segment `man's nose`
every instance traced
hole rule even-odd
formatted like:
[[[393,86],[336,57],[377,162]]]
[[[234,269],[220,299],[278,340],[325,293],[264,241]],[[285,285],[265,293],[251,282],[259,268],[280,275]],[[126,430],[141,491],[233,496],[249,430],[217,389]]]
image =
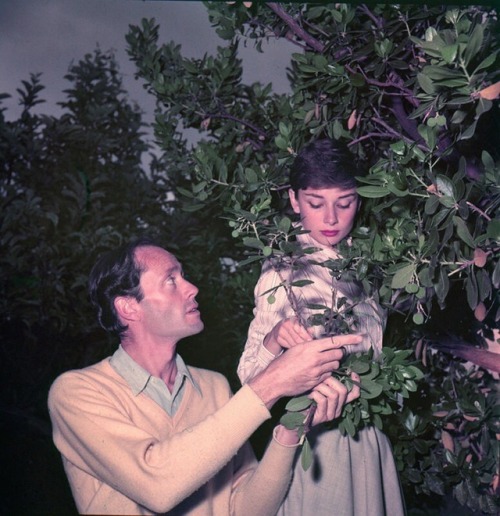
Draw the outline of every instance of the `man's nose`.
[[[187,280],[185,280],[185,290],[186,294],[188,297],[195,296],[198,294],[199,290],[195,285]]]

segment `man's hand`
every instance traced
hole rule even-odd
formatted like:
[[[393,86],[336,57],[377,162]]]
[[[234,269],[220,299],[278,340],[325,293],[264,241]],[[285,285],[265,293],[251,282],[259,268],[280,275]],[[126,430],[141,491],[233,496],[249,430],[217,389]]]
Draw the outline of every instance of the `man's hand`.
[[[360,394],[359,382],[361,378],[355,373],[351,373],[351,378],[355,383],[349,393],[346,386],[336,379],[331,376],[314,388],[309,397],[315,401],[314,415],[312,419],[311,426],[333,420],[341,416],[344,405],[358,398]],[[275,437],[282,445],[296,445],[299,441],[298,430],[288,429],[279,424],[275,431]]]
[[[247,383],[263,401],[268,409],[272,407],[277,400],[285,396],[294,396],[310,391],[329,377],[331,372],[339,367],[339,363],[343,356],[342,346],[357,344],[362,341],[362,335],[341,335],[301,343],[290,348],[283,354],[271,362],[267,368]]]
[[[306,341],[310,341],[313,337],[297,318],[296,317],[285,319],[276,324],[272,330],[268,333],[264,339],[263,344],[269,351],[275,355],[278,355],[284,349],[289,348]]]

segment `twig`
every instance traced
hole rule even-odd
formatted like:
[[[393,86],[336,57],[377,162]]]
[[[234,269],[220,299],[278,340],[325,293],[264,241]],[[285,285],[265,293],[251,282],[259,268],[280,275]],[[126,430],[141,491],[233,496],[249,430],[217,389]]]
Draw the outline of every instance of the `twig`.
[[[232,115],[225,113],[220,114],[206,114],[205,117],[208,118],[212,118],[227,119],[241,124],[251,129],[258,134],[266,138],[269,138],[269,135],[264,131],[250,122],[240,119]]]
[[[266,4],[276,15],[284,21],[284,22],[296,36],[303,40],[309,47],[321,53],[323,53],[325,49],[325,45],[324,45],[319,41],[312,36],[299,25],[294,18],[287,13],[281,6],[279,3],[270,2]]]
[[[491,221],[491,217],[490,217],[483,211],[479,208],[470,202],[468,200],[466,203],[471,209],[472,210],[484,217],[488,222]]]
[[[361,9],[374,23],[377,28],[378,29],[384,28],[383,27],[383,26],[380,19],[374,16],[374,15],[370,10],[366,4],[362,4]]]

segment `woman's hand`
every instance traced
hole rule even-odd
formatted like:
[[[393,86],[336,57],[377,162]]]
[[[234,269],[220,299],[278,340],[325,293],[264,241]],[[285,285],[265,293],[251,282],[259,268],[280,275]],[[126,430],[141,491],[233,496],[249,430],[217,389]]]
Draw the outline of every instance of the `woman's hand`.
[[[303,327],[297,318],[289,318],[281,321],[268,333],[264,339],[263,344],[268,350],[275,355],[278,355],[283,349],[287,349],[303,342],[312,340],[312,336],[307,329]]]
[[[304,414],[307,419],[312,409],[313,415],[311,422],[306,424],[307,427],[313,426],[319,424],[335,419],[341,416],[344,405],[356,399],[360,396],[360,389],[359,385],[360,379],[359,375],[353,372],[350,378],[355,382],[352,388],[349,392],[347,387],[338,380],[332,377],[329,377],[316,386],[311,392],[309,396],[315,402],[315,406],[308,409]],[[299,443],[298,429],[288,429],[282,425],[278,425],[275,430],[275,437],[282,445],[289,446],[293,446]]]
[[[360,377],[356,373],[352,372],[351,379],[355,382],[350,390],[338,380],[333,377],[329,377],[314,388],[308,396],[317,403],[311,426],[335,419],[341,416],[344,405],[356,399],[360,396],[360,389],[359,385]]]

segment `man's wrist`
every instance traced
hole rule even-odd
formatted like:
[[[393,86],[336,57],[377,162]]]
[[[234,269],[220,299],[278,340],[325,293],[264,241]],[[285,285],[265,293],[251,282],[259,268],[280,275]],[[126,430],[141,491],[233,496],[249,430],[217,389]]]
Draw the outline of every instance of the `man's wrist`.
[[[267,368],[249,381],[247,384],[262,401],[269,410],[283,395],[276,386],[272,378],[268,373]]]

